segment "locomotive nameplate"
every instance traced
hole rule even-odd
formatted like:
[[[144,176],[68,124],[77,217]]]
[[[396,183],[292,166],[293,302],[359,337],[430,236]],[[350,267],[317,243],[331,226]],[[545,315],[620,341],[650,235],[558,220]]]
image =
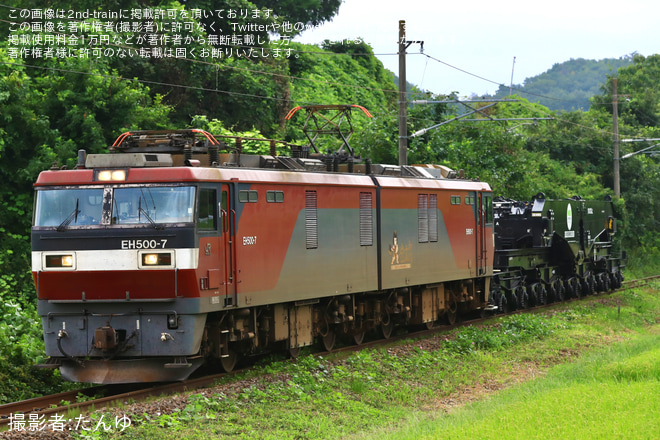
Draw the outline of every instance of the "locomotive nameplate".
[[[243,239],[243,245],[245,246],[256,245],[257,240],[257,236],[244,236]]]
[[[165,248],[168,240],[166,239],[126,239],[121,241],[120,249],[148,249]]]

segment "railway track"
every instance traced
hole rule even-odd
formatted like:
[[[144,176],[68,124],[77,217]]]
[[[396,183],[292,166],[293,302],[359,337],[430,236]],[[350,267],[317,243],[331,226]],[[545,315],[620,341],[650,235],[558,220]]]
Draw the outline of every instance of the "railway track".
[[[107,385],[86,388],[0,405],[0,428],[10,422],[13,414],[26,414],[36,413],[47,418],[56,415],[75,411],[81,414],[131,400],[140,401],[152,397],[168,395],[207,387],[227,375],[222,373],[190,379],[180,382],[153,385],[147,384]],[[379,339],[365,342],[359,345],[350,345],[334,349],[332,353],[350,352],[393,343],[401,340],[421,338],[463,326],[472,325],[479,325],[493,317],[492,315],[449,325],[439,325],[432,328],[410,333],[395,335],[387,339]],[[654,281],[660,280],[660,275],[625,281],[622,287],[609,293],[647,286]],[[511,313],[522,313],[554,306],[559,303],[553,303],[545,305],[516,311]],[[565,302],[579,301],[589,297],[585,297],[572,299]],[[320,355],[329,354],[321,351]]]

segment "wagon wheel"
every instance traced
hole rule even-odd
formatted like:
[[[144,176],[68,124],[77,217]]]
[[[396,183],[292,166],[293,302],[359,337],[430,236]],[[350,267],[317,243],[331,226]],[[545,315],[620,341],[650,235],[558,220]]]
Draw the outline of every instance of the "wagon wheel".
[[[615,290],[617,287],[617,279],[615,273],[611,273],[609,274],[610,284],[610,290]]]
[[[235,351],[230,349],[226,356],[220,358],[221,367],[224,371],[228,373],[232,371],[235,367],[239,359],[239,355]]]
[[[548,284],[546,301],[547,303],[551,303],[557,301],[558,301],[558,294],[556,284],[557,283],[553,282],[549,284]]]
[[[595,279],[596,291],[601,292],[605,291],[604,290],[603,280],[602,273],[599,273],[595,275]]]
[[[527,296],[528,300],[528,306],[534,306],[538,305],[538,294],[537,283],[534,283],[527,286],[526,291]]]
[[[425,323],[425,326],[427,330],[430,330],[435,327],[435,321],[430,321]]]
[[[390,338],[394,327],[394,323],[391,318],[390,314],[387,312],[383,312],[380,327],[380,332],[384,339]]]
[[[544,305],[548,303],[548,294],[547,290],[544,285],[539,283],[537,298],[537,305]]]
[[[511,311],[509,306],[508,299],[505,293],[502,293],[500,290],[499,294],[496,305],[497,305],[498,309],[498,313],[503,313],[505,314],[510,312]]]
[[[616,272],[617,284],[617,288],[621,288],[624,280],[624,277],[620,270]]]
[[[571,278],[573,287],[574,298],[581,298],[583,294],[582,289],[582,287],[579,279],[577,278]]]
[[[564,284],[561,280],[557,280],[555,283],[556,285],[555,290],[556,288],[556,300],[559,301],[564,301],[565,299],[565,288]]]
[[[525,288],[519,285],[516,289],[516,296],[518,301],[517,308],[518,309],[526,309],[529,305],[529,298],[527,292]]]
[[[596,293],[595,284],[596,286],[595,278],[593,274],[590,274],[587,280],[588,281],[589,289],[589,294],[594,294]]]

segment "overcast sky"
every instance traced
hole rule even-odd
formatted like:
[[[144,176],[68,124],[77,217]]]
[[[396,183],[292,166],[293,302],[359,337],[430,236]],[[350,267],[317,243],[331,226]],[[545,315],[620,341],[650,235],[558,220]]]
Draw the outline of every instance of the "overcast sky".
[[[498,88],[497,84],[510,85],[514,58],[513,83],[520,84],[527,78],[545,72],[555,64],[574,58],[596,59],[616,58],[636,52],[646,56],[660,52],[660,2],[645,0],[628,0],[624,2],[614,2],[590,0],[556,0],[552,2],[533,2],[526,0],[487,1],[483,0],[456,1],[422,0],[344,0],[334,20],[304,34],[294,40],[305,43],[319,43],[325,39],[334,40],[360,37],[369,44],[387,69],[398,73],[397,41],[399,20],[405,20],[407,29],[406,40],[424,40],[424,53],[447,64],[441,63],[419,53],[419,44],[412,44],[407,51],[407,77],[408,81],[434,93],[447,94],[455,90],[461,95],[492,93]],[[480,79],[471,74],[490,80]]]

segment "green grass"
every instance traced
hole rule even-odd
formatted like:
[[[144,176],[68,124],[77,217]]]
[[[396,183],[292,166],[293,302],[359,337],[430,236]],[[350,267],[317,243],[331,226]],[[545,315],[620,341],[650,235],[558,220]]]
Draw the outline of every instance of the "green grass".
[[[485,328],[468,327],[425,341],[412,341],[404,347],[361,351],[342,359],[326,359],[306,356],[293,363],[273,362],[241,377],[241,388],[227,395],[211,391],[192,395],[183,411],[159,416],[141,415],[121,439],[188,439],[209,437],[224,439],[332,439],[505,438],[587,438],[660,438],[658,422],[660,392],[660,335],[651,332],[660,313],[660,302],[653,290],[595,296],[585,303],[558,306],[550,313],[517,315],[495,319]],[[93,433],[100,438],[120,438],[119,433]]]
[[[508,390],[490,399],[457,410],[433,420],[429,419],[392,433],[382,433],[382,439],[429,439],[444,438],[460,440],[467,439],[660,439],[660,334],[644,334],[595,352],[574,363],[561,365],[551,369],[546,377]]]

